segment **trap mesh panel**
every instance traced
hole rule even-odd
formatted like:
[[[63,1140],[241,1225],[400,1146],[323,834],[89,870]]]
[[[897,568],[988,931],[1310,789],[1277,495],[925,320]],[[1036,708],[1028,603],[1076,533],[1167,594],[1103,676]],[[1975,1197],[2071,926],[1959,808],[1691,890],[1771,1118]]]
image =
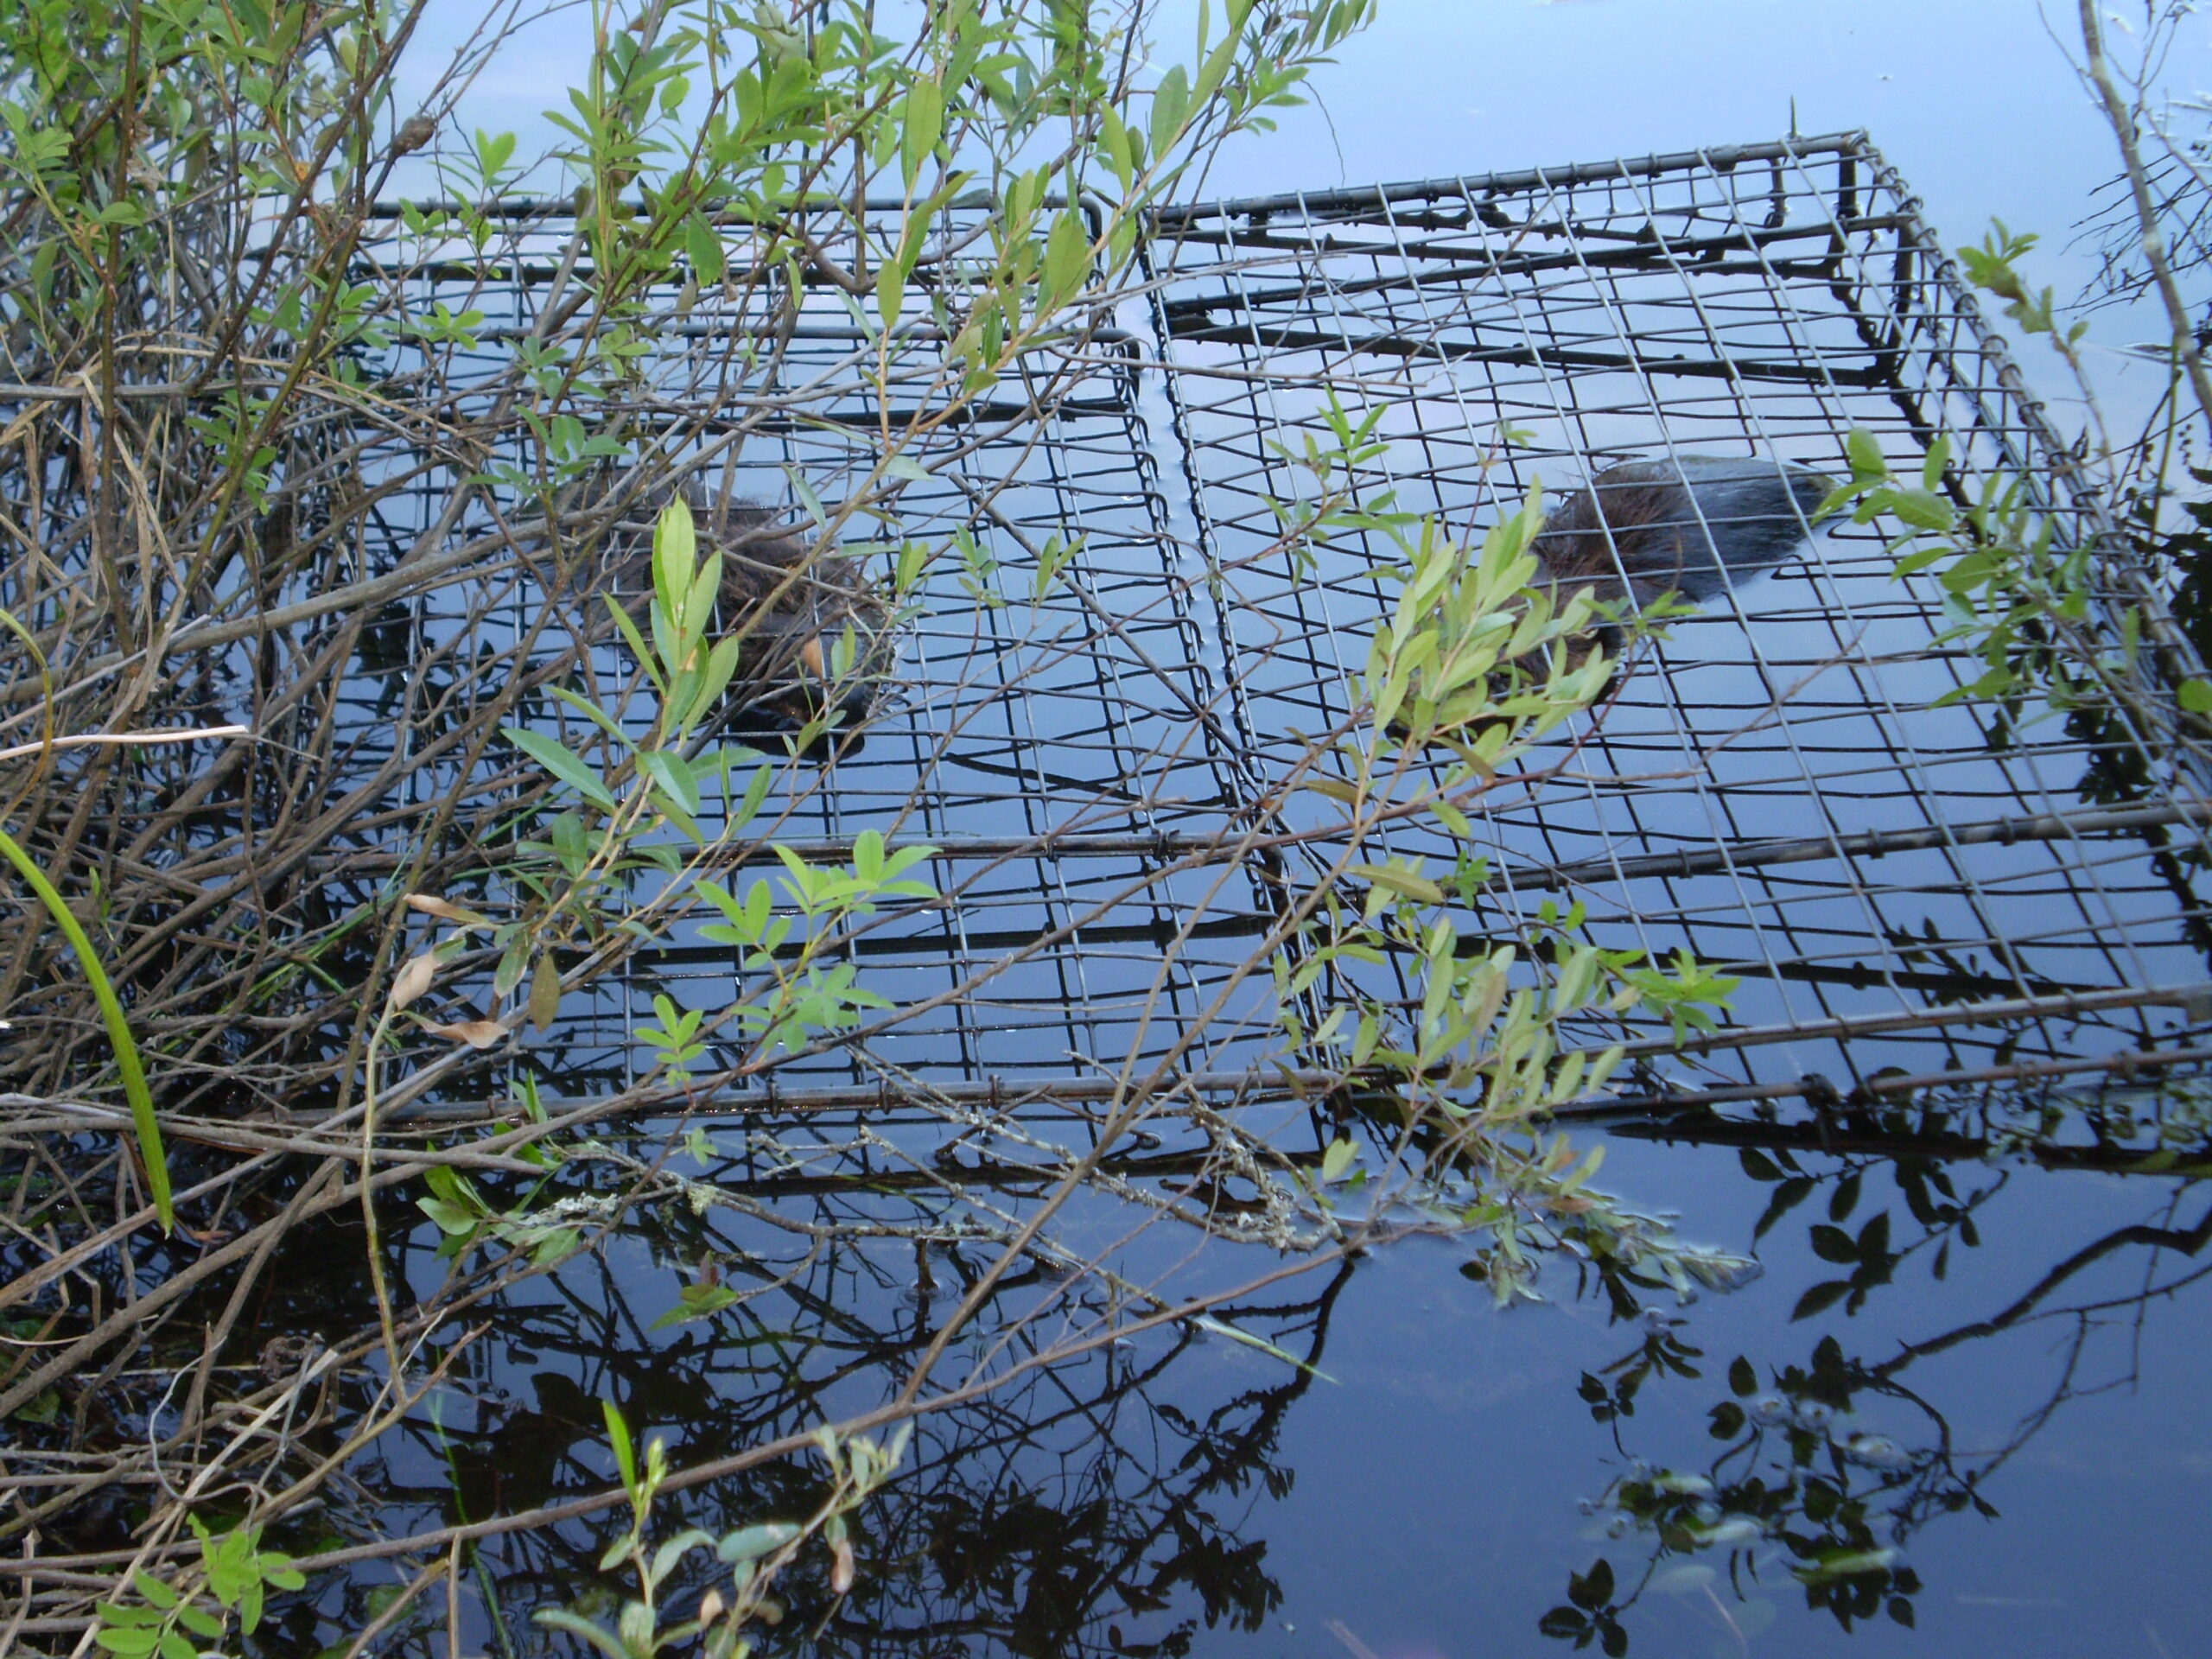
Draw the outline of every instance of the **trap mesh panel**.
[[[1234,595],[1225,645],[1238,710],[1271,769],[1288,766],[1306,734],[1335,727],[1387,596],[1370,567],[1396,554],[1380,537],[1335,548],[1303,582],[1273,552],[1277,499],[1313,491],[1289,458],[1319,439],[1328,400],[1382,416],[1387,451],[1357,478],[1359,492],[1479,535],[1538,480],[1556,492],[1623,458],[1774,457],[1848,477],[1845,435],[1865,429],[1899,471],[1916,470],[1938,437],[1953,445],[1945,487],[1963,503],[1995,476],[2068,477],[2068,465],[1895,175],[1856,137],[1378,189],[1280,197],[1181,212],[1154,254],[1166,284],[1160,308],[1207,552]],[[1732,1033],[1691,1044],[1663,1075],[1691,1088],[1898,1068],[1918,1075],[2134,1048],[2185,1025],[2204,979],[2202,823],[2171,804],[2201,793],[2202,764],[2171,728],[2117,714],[2000,726],[1989,704],[1932,705],[1982,670],[1952,643],[1934,575],[1897,581],[1880,532],[1847,524],[1818,533],[1802,556],[1679,620],[1632,661],[1616,696],[1529,763],[1563,769],[1541,791],[1494,790],[1477,821],[1474,849],[1493,861],[1486,919],[1507,936],[1548,902],[1586,906],[1594,938],[1664,957],[1682,947],[1740,979]],[[2062,546],[2084,546],[2100,528],[2091,501],[2045,499]],[[1392,830],[1393,850],[1447,867],[1462,848],[1420,830]],[[2106,571],[2113,611],[2143,597],[2130,571]],[[2018,1002],[2018,1018],[1967,1020],[1950,1005]]]
[[[1138,341],[1109,336],[1029,365],[953,416],[934,335],[900,342],[884,365],[838,293],[817,286],[786,316],[787,290],[773,285],[742,302],[710,293],[657,320],[632,399],[646,430],[674,431],[704,455],[702,484],[782,511],[791,524],[835,520],[826,537],[887,593],[905,543],[957,542],[905,596],[886,645],[887,683],[862,742],[827,760],[776,758],[762,814],[739,839],[758,861],[723,876],[734,888],[782,879],[757,840],[770,836],[824,862],[848,861],[864,831],[944,849],[917,872],[955,902],[887,906],[836,957],[899,1012],[863,1045],[779,1065],[774,1086],[813,1091],[1109,1077],[1126,1061],[1164,1055],[1204,1024],[1211,1034],[1185,1058],[1188,1070],[1233,1066],[1271,1024],[1263,974],[1201,1020],[1264,925],[1254,882],[1230,862],[1160,874],[1195,842],[1223,833],[1246,795],[1242,739],[1207,705],[1192,668],[1221,630],[1192,583],[1162,581],[1173,562],[1156,444],[1142,415]],[[708,911],[566,1004],[560,1029],[528,1059],[567,1097],[622,1089],[653,1067],[639,1033],[663,995],[680,1007],[718,1014],[761,977],[740,971],[740,951],[713,938]],[[421,258],[394,228],[388,267],[421,270],[416,305],[486,312],[474,349],[448,373],[493,384],[556,291],[570,222],[558,208],[522,203],[507,259],[487,267]],[[550,579],[528,569],[447,588],[421,604],[411,625],[459,663],[512,649],[546,613]],[[886,426],[902,432],[912,462],[890,511],[848,518],[842,508],[877,467]],[[435,472],[410,483],[386,512],[397,547],[429,534],[453,480]],[[610,642],[590,652],[592,678],[633,733],[651,724],[651,699],[621,696],[636,674],[626,649]],[[391,681],[421,667],[397,651],[356,701],[363,733],[379,731]],[[582,716],[547,696],[526,723],[580,751],[594,741]],[[526,481],[515,477],[459,533],[492,534],[499,512],[528,514]],[[754,768],[746,761],[729,791],[711,791],[698,818],[711,838]],[[741,1057],[746,1038],[734,1030],[698,1064],[715,1069]],[[557,626],[543,635],[537,660],[555,661],[574,632]],[[574,594],[563,621],[599,602]]]
[[[878,520],[839,521],[837,540],[887,584],[900,543],[960,536],[907,597],[886,692],[861,746],[825,764],[784,763],[754,829],[834,860],[865,830],[942,849],[920,870],[950,901],[894,906],[844,954],[901,1013],[862,1041],[779,1067],[774,1086],[831,1102],[912,1085],[988,1099],[1001,1087],[1094,1088],[1129,1064],[1225,1076],[1266,1051],[1274,1014],[1268,975],[1241,972],[1270,921],[1286,867],[1203,855],[1214,838],[1325,824],[1323,798],[1277,789],[1317,736],[1338,727],[1390,591],[1374,569],[1396,555],[1380,537],[1333,543],[1301,574],[1278,548],[1276,505],[1314,487],[1294,461],[1331,404],[1381,414],[1385,454],[1356,474],[1357,491],[1477,537],[1539,481],[1556,492],[1624,457],[1770,456],[1842,474],[1846,434],[1866,429],[1901,469],[1950,439],[1949,491],[1964,500],[1996,475],[2066,476],[2043,422],[1895,177],[1857,137],[1175,210],[1151,246],[1157,302],[1038,371],[1059,381],[1041,416],[1017,375],[951,421],[930,335],[905,339],[882,371],[840,295],[685,300],[653,328],[633,406],[702,446],[747,422],[715,483],[791,515],[836,514],[898,429],[925,466]],[[2183,1030],[2204,1003],[2203,818],[2177,805],[2205,774],[2147,679],[2139,710],[1999,726],[1986,705],[1933,706],[1979,671],[1950,644],[1934,575],[1898,582],[1878,531],[1847,524],[1667,628],[1590,715],[1548,742],[1482,799],[1471,847],[1414,823],[1383,831],[1383,850],[1443,868],[1479,855],[1492,877],[1471,931],[1517,940],[1548,905],[1581,905],[1598,943],[1698,959],[1741,981],[1729,1029],[1677,1042],[1662,1021],[1629,1020],[1651,1086],[1709,1090],[1804,1077],[1959,1072],[2135,1050]],[[727,1008],[746,983],[735,953],[692,922],[569,1007],[537,1064],[565,1096],[621,1088],[651,1069],[639,1032],[658,993],[702,1012]],[[487,376],[536,322],[568,226],[544,213],[498,265],[422,263],[422,296],[493,313],[480,347]],[[461,660],[529,629],[544,594],[528,570],[496,588],[434,594],[416,620]],[[386,513],[397,545],[425,534],[449,480],[431,475],[396,495]],[[2095,537],[2094,502],[2044,501],[2070,546]],[[533,723],[581,744],[582,721],[549,698]],[[1321,869],[1326,842],[1291,850],[1288,880]],[[594,664],[610,686],[632,671],[612,646]],[[2132,572],[2109,571],[2115,604],[2140,601]],[[784,340],[765,397],[755,354]]]

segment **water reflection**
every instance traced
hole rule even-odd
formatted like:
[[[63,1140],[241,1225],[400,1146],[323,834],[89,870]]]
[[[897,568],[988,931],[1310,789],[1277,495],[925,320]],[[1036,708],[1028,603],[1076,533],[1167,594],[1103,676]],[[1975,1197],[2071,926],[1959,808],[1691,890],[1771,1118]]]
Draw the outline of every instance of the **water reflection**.
[[[2067,1406],[2138,1383],[2147,1333],[2212,1269],[2202,1092],[2179,1085],[2086,1096],[2008,1095],[1781,1120],[1707,1118],[1622,1131],[1622,1143],[1664,1138],[1679,1160],[1731,1152],[1764,1203],[1744,1214],[1770,1274],[1745,1294],[1685,1304],[1550,1272],[1561,1306],[1500,1320],[1468,1243],[1404,1237],[1218,1309],[1219,1320],[1275,1352],[1174,1322],[1128,1334],[1127,1279],[1192,1253],[1125,1249],[1103,1277],[1032,1263],[992,1287],[959,1360],[1012,1379],[920,1418],[899,1479],[858,1519],[859,1581],[839,1597],[818,1552],[779,1584],[785,1614],[761,1651],[874,1655],[1470,1654],[1585,1648],[1606,1653],[1798,1652],[1826,1630],[1870,1654],[1939,1637],[2030,1535],[2055,1529],[2037,1496],[2036,1446],[2066,1433]],[[804,1514],[826,1488],[822,1464],[801,1454],[743,1466],[748,1452],[888,1399],[988,1257],[972,1243],[887,1239],[793,1248],[676,1205],[644,1231],[516,1287],[443,1334],[447,1382],[350,1466],[327,1510],[292,1523],[297,1549],[522,1515],[606,1489],[612,1473],[600,1402],[666,1439],[677,1467],[734,1466],[662,1500],[658,1534]],[[263,1634],[264,1652],[310,1654],[376,1618],[397,1580],[449,1564],[464,1653],[569,1651],[529,1615],[565,1605],[610,1620],[626,1588],[596,1567],[623,1518],[604,1510],[485,1539],[448,1563],[365,1564],[312,1592]],[[1435,1459],[1438,1480],[1549,1520],[1509,1529],[1516,1559],[1440,1592],[1446,1618],[1406,1639],[1390,1572],[1459,1523],[1433,1493],[1388,1473],[1409,1441],[1449,1445],[1475,1422],[1504,1446],[1551,1448],[1521,1469],[1467,1443]],[[1466,1355],[1408,1298],[1416,1282],[1454,1287],[1470,1324],[1549,1391],[1470,1406]],[[446,1603],[429,1595],[378,1638],[379,1652],[444,1654]],[[427,1229],[397,1248],[392,1265],[425,1294],[448,1271]],[[1357,1487],[1300,1486],[1300,1469],[1333,1440],[1362,1471]],[[739,1299],[707,1318],[676,1319],[709,1258]],[[1512,1640],[1471,1611],[1504,1580],[1526,1586]],[[2048,1590],[2102,1619],[2117,1611],[2088,1566]],[[686,1563],[664,1611],[683,1617],[718,1576],[703,1554]],[[313,1325],[314,1279],[302,1273],[277,1314]],[[2099,1516],[2125,1546],[2145,1518]],[[1205,1271],[1251,1268],[1216,1245]]]
[[[1672,1195],[1769,1271],[1741,1292],[1680,1303],[1669,1287],[1574,1267],[1573,1236],[1543,1280],[1554,1306],[1497,1314],[1478,1238],[1419,1234],[1410,1201],[1388,1211],[1393,1240],[1233,1299],[1213,1316],[1266,1349],[1183,1319],[1143,1326],[1141,1287],[1213,1290],[1272,1270],[1273,1253],[1140,1230],[1103,1200],[1064,1216],[1062,1235],[1106,1266],[1075,1274],[1036,1256],[991,1285],[947,1376],[1000,1378],[920,1418],[901,1477],[859,1517],[857,1585],[839,1597],[818,1550],[779,1584],[785,1614],[762,1650],[878,1656],[1371,1652],[1384,1659],[1510,1652],[1797,1653],[1840,1643],[1868,1654],[1987,1639],[1997,1599],[2051,1599],[2085,1631],[2138,1622],[2137,1597],[2202,1614],[2202,1577],[2112,1586],[2104,1561],[2201,1548],[2202,1527],[2136,1500],[2145,1478],[2115,1467],[2202,1434],[2159,1389],[2177,1346],[2202,1360],[2201,1281],[2212,1273],[2212,1096],[2182,1082],[2085,1094],[1964,1091],[1910,1107],[1841,1100],[1818,1115],[1689,1118],[1616,1131],[1611,1183]],[[343,1461],[323,1500],[282,1523],[282,1546],[302,1554],[535,1512],[606,1490],[613,1473],[600,1402],[666,1439],[678,1468],[728,1467],[664,1498],[657,1534],[804,1514],[825,1490],[818,1459],[750,1455],[893,1397],[996,1249],[929,1216],[940,1198],[874,1175],[762,1174],[751,1187],[725,1171],[721,1192],[779,1201],[754,1216],[675,1200],[645,1205],[640,1224],[543,1274],[501,1286],[397,1199],[385,1209],[387,1276],[418,1305],[456,1307],[422,1357],[443,1379],[388,1433],[349,1446],[376,1402],[374,1358],[328,1373],[287,1457]],[[597,1566],[624,1517],[603,1510],[318,1579],[258,1633],[260,1652],[307,1656],[361,1631],[416,1574],[450,1575],[462,1654],[582,1651],[530,1624],[533,1611],[566,1605],[611,1618],[626,1587]],[[359,1216],[348,1211],[289,1238],[254,1306],[238,1373],[296,1373],[353,1327],[370,1294]],[[51,1529],[70,1548],[128,1550],[143,1510],[131,1492]],[[446,1655],[446,1598],[430,1592],[377,1638],[379,1653]],[[111,1432],[141,1437],[186,1406],[152,1373],[126,1382],[143,1409]],[[704,1555],[688,1561],[667,1611],[684,1614],[715,1576]],[[1123,1173],[1180,1190],[1189,1169],[1157,1160]],[[2108,1446],[2090,1401],[2130,1402]],[[488,1172],[479,1189],[499,1205],[514,1195]],[[2060,1488],[2062,1459],[2094,1471]]]
[[[1911,1561],[1929,1523],[1951,1516],[1999,1519],[1999,1478],[2074,1401],[2137,1386],[2147,1325],[2211,1272],[2212,1198],[2192,1180],[2207,1152],[2202,1087],[2178,1085],[2075,1100],[2014,1095],[1921,1111],[1849,1112],[1799,1123],[1709,1122],[1645,1132],[1684,1142],[1737,1147],[1745,1173],[1771,1194],[1754,1230],[1775,1248],[1802,1230],[1803,1274],[1789,1290],[1796,1339],[1777,1330],[1764,1350],[1728,1356],[1696,1346],[1694,1319],[1649,1313],[1637,1344],[1580,1378],[1580,1393],[1620,1460],[1616,1475],[1586,1505],[1600,1548],[1539,1624],[1543,1634],[1618,1655],[1672,1597],[1743,1649],[1792,1602],[1853,1631],[1871,1621],[1914,1627],[1929,1586]],[[1711,1443],[1702,1453],[1640,1432],[1638,1400],[1657,1388],[1698,1395]],[[2086,1230],[2067,1224],[2068,1184],[2101,1177],[2126,1179],[2133,1219]],[[1976,1262],[1964,1289],[1948,1283],[1966,1251],[2001,1259]],[[2022,1181],[2038,1187],[2027,1206],[1999,1202]],[[2126,1539],[2140,1520],[2113,1516],[2114,1533]],[[1666,1651],[1680,1619],[1669,1615],[1658,1637]],[[1884,1324],[1859,1318],[1888,1299]],[[1984,1234],[1992,1215],[2016,1224]]]
[[[1277,1446],[1284,1418],[1315,1383],[1333,1308],[1353,1275],[1341,1261],[1269,1296],[1224,1305],[1214,1319],[1277,1349],[1236,1387],[1191,1386],[1189,1357],[1224,1340],[1190,1321],[1113,1338],[1114,1287],[1036,1266],[1001,1281],[963,1346],[1015,1378],[919,1419],[898,1481],[857,1520],[858,1581],[849,1595],[832,1593],[827,1560],[808,1559],[778,1583],[785,1615],[758,1650],[779,1653],[1187,1654],[1209,1630],[1258,1630],[1284,1595],[1267,1563],[1265,1502],[1292,1485]],[[931,1247],[925,1277],[909,1245],[874,1254],[849,1243],[772,1266],[751,1257],[756,1292],[713,1317],[658,1329],[670,1260],[696,1259],[696,1228],[577,1261],[517,1289],[462,1347],[446,1384],[349,1471],[355,1509],[332,1520],[349,1541],[518,1515],[606,1489],[612,1473],[600,1402],[613,1401],[641,1433],[664,1434],[677,1468],[741,1461],[749,1451],[877,1403],[894,1392],[985,1255],[969,1248]],[[487,1540],[457,1579],[466,1651],[561,1652],[566,1641],[529,1624],[533,1610],[565,1605],[611,1621],[625,1587],[597,1566],[627,1517],[607,1510]],[[768,1461],[665,1495],[654,1513],[658,1535],[805,1514],[827,1489],[822,1465],[802,1455]],[[310,1653],[373,1619],[391,1594],[391,1568],[372,1564],[295,1614],[271,1651]],[[380,1652],[442,1653],[447,1610],[433,1596],[379,1639]],[[683,1617],[725,1573],[702,1552],[672,1580],[664,1616]],[[408,1264],[423,1278],[425,1240],[416,1240]]]

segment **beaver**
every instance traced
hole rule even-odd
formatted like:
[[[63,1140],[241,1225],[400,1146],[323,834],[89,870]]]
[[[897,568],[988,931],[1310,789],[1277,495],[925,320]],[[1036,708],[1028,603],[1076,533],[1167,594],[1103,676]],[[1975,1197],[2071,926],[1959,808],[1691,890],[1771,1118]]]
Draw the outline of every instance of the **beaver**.
[[[1546,598],[1554,616],[1586,591],[1600,607],[1593,619],[1545,645],[1497,663],[1486,686],[1488,698],[1515,704],[1517,719],[1536,709],[1524,699],[1581,671],[1601,652],[1607,665],[1605,683],[1592,693],[1586,682],[1575,685],[1574,697],[1602,701],[1618,687],[1627,638],[1624,618],[1667,597],[1700,605],[1728,593],[1732,585],[1785,561],[1805,542],[1811,517],[1834,486],[1816,470],[1790,461],[1686,456],[1618,463],[1597,473],[1548,518],[1526,546],[1535,563],[1526,590]],[[1484,700],[1479,690],[1454,696],[1440,711],[1446,723],[1431,735],[1451,748],[1512,721],[1499,715],[1469,715],[1469,697]],[[1406,720],[1394,716],[1384,729],[1402,741],[1412,734]],[[1451,589],[1435,603],[1448,613],[1463,589]],[[1553,724],[1561,709],[1551,704]]]
[[[1696,605],[1725,596],[1734,584],[1787,561],[1805,542],[1812,516],[1835,483],[1813,467],[1772,459],[1681,455],[1618,463],[1598,473],[1548,518],[1529,547],[1540,563],[1532,585],[1548,592],[1558,607],[1587,587],[1600,602],[1627,611],[1649,606],[1669,593]],[[1567,640],[1569,667],[1599,647],[1618,658],[1625,640],[1621,626],[1608,620]]]
[[[803,531],[784,524],[782,515],[758,503],[711,493],[690,480],[678,486],[641,492],[606,533],[594,582],[651,639],[653,528],[668,502],[680,498],[691,511],[701,558],[718,551],[721,563],[715,638],[737,637],[745,643],[715,725],[726,736],[756,747],[776,744],[827,716],[832,727],[801,752],[813,761],[860,747],[863,726],[875,711],[889,668],[891,608],[857,558],[813,546]],[[616,632],[610,615],[599,606],[591,642],[604,643]]]
[[[1542,581],[1566,594],[1594,583],[1604,598],[1631,594],[1641,606],[1671,590],[1698,604],[1722,595],[1735,580],[1781,563],[1804,542],[1812,514],[1834,486],[1834,480],[1808,466],[1771,460],[1684,455],[1661,460],[1621,462],[1599,473],[1548,518],[1530,547],[1542,563]]]

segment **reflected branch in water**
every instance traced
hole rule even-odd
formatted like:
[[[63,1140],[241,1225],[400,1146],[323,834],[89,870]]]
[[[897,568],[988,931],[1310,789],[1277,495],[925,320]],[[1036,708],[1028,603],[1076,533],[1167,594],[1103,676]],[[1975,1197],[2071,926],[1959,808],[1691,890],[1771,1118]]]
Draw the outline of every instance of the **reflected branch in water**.
[[[1629,1466],[1585,1506],[1601,1540],[1643,1541],[1641,1565],[1624,1572],[1608,1550],[1541,1623],[1546,1634],[1624,1652],[1652,1591],[1687,1592],[1757,1610],[1781,1580],[1847,1630],[1877,1616],[1910,1625],[1924,1583],[1904,1554],[1930,1522],[1967,1510],[1997,1520],[1990,1492],[1998,1474],[2072,1402],[2133,1386],[2150,1313],[2211,1278],[2212,1201],[2177,1170],[2194,1161],[2178,1132],[2201,1124],[2201,1091],[2190,1087],[2166,1099],[2101,1100],[2094,1113],[2050,1113],[2048,1100],[1995,1102],[1978,1135],[1961,1133],[1948,1109],[1808,1123],[1672,1121],[1646,1134],[1738,1148],[1747,1172],[1776,1190],[1758,1229],[1764,1233],[1825,1187],[1827,1218],[1807,1224],[1804,1249],[1811,1262],[1849,1268],[1798,1294],[1792,1319],[1827,1324],[1804,1361],[1760,1367],[1739,1355],[1726,1366],[1727,1393],[1706,1412],[1717,1452],[1648,1464],[1631,1446],[1639,1391],[1697,1378],[1703,1353],[1688,1341],[1689,1319],[1649,1315],[1639,1345],[1581,1380],[1580,1394]],[[2012,1174],[2000,1163],[1967,1164],[1974,1155],[2044,1166],[2044,1182],[2124,1173],[2159,1190],[2152,1215],[2101,1229],[2065,1251],[1993,1313],[1906,1340],[1879,1361],[1851,1356],[1843,1327],[1876,1300],[1900,1295],[1898,1268],[1918,1259],[1934,1283],[1947,1274],[1951,1245],[1981,1246],[1980,1229],[2008,1224]],[[2006,1428],[1976,1428],[1970,1452],[1959,1446],[1951,1408],[1903,1381],[1915,1364],[1972,1344],[2016,1338],[2055,1320],[2069,1327],[2057,1348],[2007,1353],[2010,1373],[1986,1360],[1977,1376],[2043,1376]],[[1847,1229],[1879,1175],[1904,1202],[1897,1237],[1890,1207]],[[1922,1427],[1904,1433],[1870,1404],[1884,1398],[1906,1408]],[[1977,1426],[1989,1418],[1991,1402],[1961,1401]],[[2101,1353],[2118,1359],[2105,1376],[2084,1377]],[[2120,1124],[2153,1145],[2117,1143]],[[1991,1150],[1999,1132],[2012,1141],[2001,1154]]]

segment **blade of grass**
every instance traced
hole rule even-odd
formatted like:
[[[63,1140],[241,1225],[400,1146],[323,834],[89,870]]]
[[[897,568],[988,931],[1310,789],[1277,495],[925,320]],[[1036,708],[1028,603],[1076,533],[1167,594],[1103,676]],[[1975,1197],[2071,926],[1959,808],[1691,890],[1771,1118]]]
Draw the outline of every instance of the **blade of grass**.
[[[158,1216],[165,1231],[175,1231],[175,1215],[165,1152],[138,1052],[122,1007],[87,936],[46,875],[14,838],[0,830],[0,854],[10,861],[49,912],[70,944],[102,1011],[129,1100],[136,1135]]]

